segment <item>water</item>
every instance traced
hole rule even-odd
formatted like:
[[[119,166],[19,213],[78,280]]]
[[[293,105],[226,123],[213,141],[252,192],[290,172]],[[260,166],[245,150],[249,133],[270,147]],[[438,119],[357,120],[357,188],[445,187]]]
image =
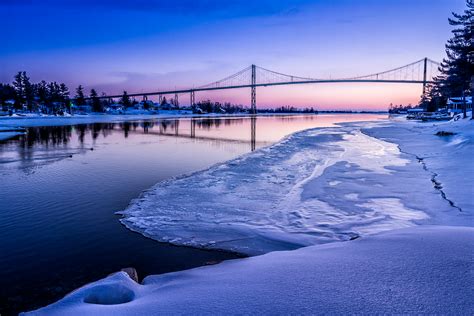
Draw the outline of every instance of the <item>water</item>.
[[[191,268],[238,257],[234,254],[172,246],[156,242],[130,231],[120,224],[114,212],[123,209],[144,190],[164,179],[199,170],[278,141],[287,134],[307,128],[329,126],[338,122],[381,118],[377,115],[310,115],[302,116],[243,118],[225,118],[158,120],[114,123],[102,123],[68,126],[28,128],[28,134],[0,143],[0,314],[4,315],[32,309],[48,304],[60,298],[77,287],[129,266],[136,267],[140,277]]]

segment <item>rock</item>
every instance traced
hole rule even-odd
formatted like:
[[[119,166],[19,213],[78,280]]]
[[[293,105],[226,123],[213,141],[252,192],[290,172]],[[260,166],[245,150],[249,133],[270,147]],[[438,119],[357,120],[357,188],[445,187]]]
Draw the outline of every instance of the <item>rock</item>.
[[[457,134],[452,132],[446,131],[439,131],[434,135],[439,136],[452,136]]]
[[[136,269],[132,267],[127,267],[120,270],[127,273],[131,279],[138,283],[138,275]]]

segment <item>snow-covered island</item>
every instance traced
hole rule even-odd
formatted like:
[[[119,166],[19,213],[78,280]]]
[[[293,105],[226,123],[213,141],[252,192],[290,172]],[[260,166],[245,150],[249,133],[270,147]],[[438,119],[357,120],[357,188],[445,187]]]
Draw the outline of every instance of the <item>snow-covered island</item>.
[[[472,159],[474,152],[474,121],[465,119],[434,124],[393,120],[342,124],[337,127],[312,129],[293,134],[276,144],[202,171],[161,182],[130,203],[128,208],[120,212],[122,223],[130,229],[158,241],[179,245],[238,252],[254,256],[186,271],[146,277],[140,285],[122,271],[74,291],[56,303],[26,314],[31,315],[146,315],[169,314],[398,314],[413,313],[466,315],[474,313],[474,170]]]

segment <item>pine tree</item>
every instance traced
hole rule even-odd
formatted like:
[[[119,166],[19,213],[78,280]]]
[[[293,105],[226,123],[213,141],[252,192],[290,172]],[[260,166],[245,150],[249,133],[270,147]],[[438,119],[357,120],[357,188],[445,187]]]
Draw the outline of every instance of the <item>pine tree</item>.
[[[11,85],[7,84],[4,84],[0,83],[0,105],[2,105],[2,108],[4,111],[7,110],[7,105],[6,107],[5,101],[15,99],[16,97],[15,89]]]
[[[457,96],[462,96],[472,92],[470,88],[470,83],[474,74],[474,0],[466,0],[467,9],[462,14],[452,13],[453,17],[449,19],[449,24],[455,28],[452,30],[453,36],[446,44],[446,51],[447,57],[443,59],[440,67],[441,75],[435,78],[435,83],[429,86],[426,99],[431,103],[439,103],[440,100],[445,101],[448,97]],[[466,115],[466,110],[464,106],[464,115]]]
[[[21,71],[15,75],[13,85],[17,96],[16,103],[17,108],[21,108],[23,105],[27,105],[28,109],[30,110],[32,109],[35,93],[34,85],[31,84],[30,79],[27,75],[25,71],[21,72]]]
[[[24,104],[25,100],[25,91],[23,78],[23,74],[22,72],[18,72],[15,76],[12,85],[15,91],[16,95],[15,104],[17,108],[21,107]]]
[[[130,98],[127,93],[127,91],[123,91],[123,93],[122,97],[120,101],[121,104],[126,108],[131,106],[131,102]]]
[[[76,95],[75,97],[76,101],[76,105],[84,105],[85,103],[85,98],[83,88],[80,84],[76,90]]]
[[[99,98],[98,99],[98,94],[95,89],[91,89],[90,94],[90,96],[92,100],[92,110],[95,112],[103,112],[102,105]]]
[[[46,81],[42,80],[41,82],[37,84],[36,88],[38,99],[41,104],[46,105],[49,103],[49,96],[48,89],[48,85]]]
[[[160,106],[166,105],[167,104],[167,100],[166,97],[163,97],[162,101],[161,102]]]
[[[69,90],[67,86],[63,83],[61,83],[60,86],[60,94],[63,101],[63,102],[69,99]]]

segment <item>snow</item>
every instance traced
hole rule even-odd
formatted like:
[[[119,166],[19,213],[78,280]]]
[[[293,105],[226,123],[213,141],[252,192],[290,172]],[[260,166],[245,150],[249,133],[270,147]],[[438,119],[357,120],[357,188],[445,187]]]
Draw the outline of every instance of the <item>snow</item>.
[[[460,120],[456,122],[426,123],[392,121],[364,123],[348,123],[335,127],[308,130],[296,133],[272,146],[196,173],[159,183],[132,202],[123,213],[122,222],[131,229],[157,240],[176,244],[233,251],[260,256],[229,261],[196,269],[146,277],[140,285],[121,272],[77,289],[58,302],[28,315],[117,315],[204,314],[443,314],[461,315],[474,313],[474,252],[473,189],[474,174],[472,165],[474,130],[473,120]],[[456,133],[451,136],[436,136],[439,131]]]
[[[474,312],[474,259],[472,250],[474,246],[474,229],[465,227],[422,226],[414,228],[402,229],[352,241],[307,247],[292,251],[274,252],[261,256],[224,262],[220,264],[191,270],[148,277],[140,284],[134,282],[123,271],[76,290],[58,302],[27,315],[216,315],[248,315],[257,313],[273,315],[288,314],[434,314],[466,315]]]
[[[126,114],[122,115],[102,114],[76,115],[70,116],[56,116],[36,115],[11,117],[7,116],[0,117],[0,126],[6,127],[17,126],[25,127],[40,126],[54,126],[67,125],[84,124],[99,123],[118,122],[140,120],[163,118],[189,117],[193,115],[176,112],[174,113],[167,113],[152,115],[154,114],[144,114],[140,113],[136,114]]]
[[[474,165],[472,160],[474,151],[474,121],[469,119],[432,124],[424,123],[384,124],[376,128],[364,130],[364,132],[382,139],[399,144],[401,150],[423,161],[431,176],[440,184],[442,190],[450,200],[466,214],[472,215],[474,208]],[[436,134],[441,131],[454,133],[452,136],[437,136]],[[470,226],[474,224],[469,217]]]
[[[349,123],[339,127],[308,130],[294,134],[275,145],[200,172],[159,183],[132,202],[127,209],[118,213],[123,215],[121,222],[132,230],[161,242],[201,248],[217,249],[253,255],[329,242],[349,240],[359,236],[421,224],[448,223],[452,225],[463,225],[466,216],[453,208],[432,185],[431,176],[411,154],[401,153],[396,144],[372,137],[361,131],[369,125],[375,134],[383,130],[379,123]]]
[[[24,129],[23,129],[16,127],[8,127],[0,126],[0,141],[8,139],[24,133]]]

